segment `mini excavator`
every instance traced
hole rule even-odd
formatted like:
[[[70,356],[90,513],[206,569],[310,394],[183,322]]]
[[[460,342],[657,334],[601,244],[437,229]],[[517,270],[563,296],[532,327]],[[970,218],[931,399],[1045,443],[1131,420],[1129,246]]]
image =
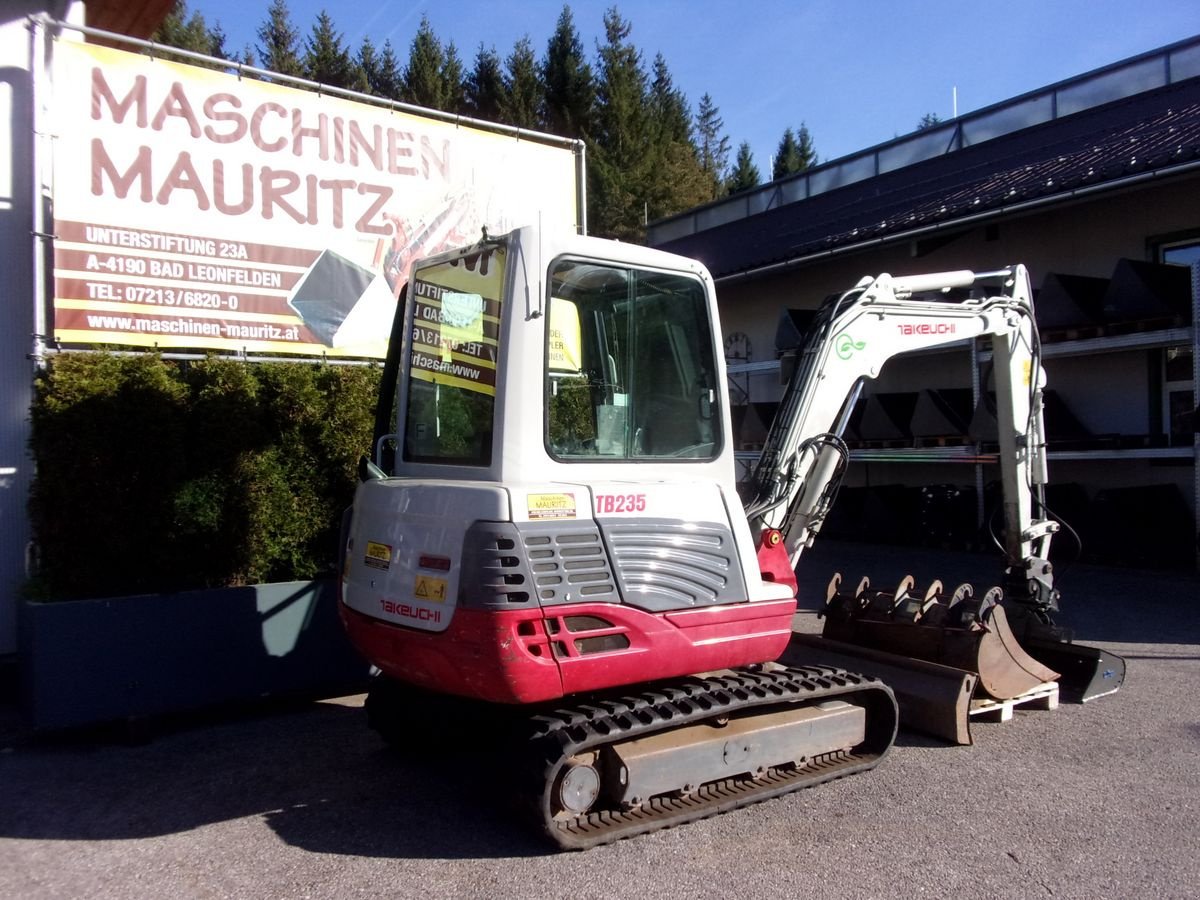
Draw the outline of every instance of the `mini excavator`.
[[[842,435],[861,386],[893,355],[990,335],[995,366],[1008,564],[1005,590],[881,594],[864,583],[851,595],[832,589],[826,618],[840,641],[908,647],[875,631],[1001,635],[1002,662],[972,662],[986,671],[1027,667],[1039,681],[1071,667],[1093,671],[1102,663],[1067,641],[1051,617],[1058,604],[1047,549],[1057,523],[1040,515],[1045,466],[1041,418],[1042,374],[1026,270],[1020,265],[994,272],[869,278],[820,306],[743,499],[739,496],[714,284],[703,264],[685,257],[602,239],[523,228],[414,263],[397,308],[376,416],[374,452],[360,463],[360,486],[343,522],[339,610],[351,640],[379,672],[367,698],[368,719],[386,737],[398,743],[437,708],[437,698],[460,698],[512,711],[524,724],[512,783],[557,846],[574,850],[696,819],[874,767],[888,753],[898,728],[896,696],[881,680],[827,665],[781,665],[797,604],[795,569],[828,513],[849,456]],[[1025,652],[1032,644],[1048,648],[1044,667]]]

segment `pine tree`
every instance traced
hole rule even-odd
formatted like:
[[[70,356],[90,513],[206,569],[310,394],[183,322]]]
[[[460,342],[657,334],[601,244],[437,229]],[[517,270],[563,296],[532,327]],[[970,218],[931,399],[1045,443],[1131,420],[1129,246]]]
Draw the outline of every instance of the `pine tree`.
[[[775,153],[772,169],[772,180],[778,179],[798,171],[800,163],[799,150],[793,130],[789,127],[786,128]]]
[[[935,113],[926,113],[917,124],[916,130],[921,131],[935,126],[941,123],[941,119],[939,115]]]
[[[171,10],[151,36],[151,40],[163,45],[224,59],[228,58],[224,48],[225,34],[218,24],[209,29],[201,12],[196,12],[188,15],[186,0],[176,0]]]
[[[579,139],[590,130],[596,96],[595,82],[591,68],[585,58],[583,44],[574,24],[569,6],[564,6],[557,21],[556,28],[548,43],[545,58],[538,69],[544,92],[544,103],[541,114],[542,124],[546,132]]]
[[[701,167],[709,183],[710,193],[709,200],[716,199],[722,193],[729,154],[729,139],[723,132],[724,124],[710,95],[706,93],[700,101],[696,117],[696,144]]]
[[[651,133],[646,74],[642,65],[640,51],[628,40],[633,27],[612,7],[604,15],[605,43],[599,46],[598,102],[593,142],[588,146],[592,158],[589,221],[598,235],[638,242],[642,238],[649,199],[650,177],[654,164],[650,138]]]
[[[298,51],[299,32],[291,23],[290,14],[285,0],[272,0],[266,19],[256,33],[260,42],[257,48],[263,68],[282,74],[301,77],[303,70]]]
[[[455,44],[451,41],[446,48],[442,69],[443,95],[442,104],[439,108],[445,111],[457,114],[465,114],[467,106],[464,68]]]
[[[711,187],[700,163],[698,151],[692,139],[691,111],[685,95],[675,87],[664,57],[660,53],[655,58],[648,100],[652,125],[655,163],[651,171],[646,214],[651,220],[671,215],[712,200]]]
[[[306,44],[305,54],[302,63],[305,77],[320,84],[354,90],[363,90],[367,87],[364,75],[355,62],[343,42],[342,35],[334,28],[332,18],[323,9],[318,15]]]
[[[402,79],[402,98],[407,102],[435,109],[444,109],[447,98],[445,71],[446,58],[441,45],[432,28],[427,16],[423,16],[416,35],[411,44],[408,64],[404,68]]]
[[[650,87],[649,102],[652,116],[658,130],[668,141],[690,142],[692,129],[690,108],[685,95],[675,86],[664,57],[660,53],[656,55],[652,69],[653,76]]]
[[[799,167],[796,171],[803,171],[816,165],[818,161],[815,145],[806,124],[802,122],[797,132],[796,138],[799,160]]]
[[[377,83],[373,87],[373,93],[388,99],[397,100],[401,99],[402,85],[402,77],[399,63],[390,39],[385,41],[378,59]]]
[[[807,126],[803,122],[796,133],[790,127],[786,129],[775,154],[772,170],[772,179],[777,179],[808,169],[817,162],[815,149]]]
[[[527,35],[516,42],[512,52],[506,59],[504,122],[522,128],[533,129],[539,128],[539,110],[542,104],[542,88],[538,77],[536,57]]]
[[[494,47],[487,50],[481,42],[477,51],[473,68],[465,80],[465,92],[467,112],[471,116],[487,121],[499,122],[504,121],[504,107],[506,100],[503,70],[501,61]]]
[[[762,182],[759,171],[753,162],[753,156],[748,142],[742,142],[739,147],[732,171],[727,182],[727,193],[731,195],[756,187]]]
[[[379,80],[380,58],[369,36],[364,36],[357,55],[356,61],[365,79],[367,93],[378,94],[377,87]]]

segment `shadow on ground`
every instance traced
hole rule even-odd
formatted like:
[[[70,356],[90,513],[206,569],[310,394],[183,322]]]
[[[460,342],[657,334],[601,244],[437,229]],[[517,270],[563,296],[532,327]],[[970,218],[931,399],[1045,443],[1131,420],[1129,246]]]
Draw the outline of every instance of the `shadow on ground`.
[[[367,728],[360,698],[354,706],[328,702],[240,717],[234,721],[183,720],[136,746],[113,742],[112,735],[93,732],[48,738],[19,737],[0,749],[0,784],[6,785],[0,811],[0,839],[115,841],[177,834],[209,824],[261,816],[285,842],[313,852],[365,856],[448,859],[533,856],[550,850],[531,827],[517,827],[512,812],[489,800],[487,778],[495,790],[495,767],[480,754],[415,751],[405,755],[389,749]]]

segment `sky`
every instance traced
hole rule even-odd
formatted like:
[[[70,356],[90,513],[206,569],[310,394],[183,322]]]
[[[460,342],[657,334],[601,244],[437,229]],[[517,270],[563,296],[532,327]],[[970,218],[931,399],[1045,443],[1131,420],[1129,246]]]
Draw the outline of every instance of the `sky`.
[[[733,154],[745,140],[765,181],[770,177],[770,161],[786,128],[807,127],[821,161],[835,159],[913,131],[927,113],[946,119],[972,111],[1200,33],[1200,4],[1194,0],[1003,0],[744,0],[734,3],[705,0],[629,0],[614,5],[632,26],[631,41],[641,52],[647,72],[659,52],[694,110],[703,94],[709,94],[720,112]],[[339,5],[325,0],[287,0],[292,20],[304,42],[323,8],[353,53],[367,34],[378,49],[389,39],[402,65],[423,15],[443,44],[454,43],[468,71],[481,44],[506,57],[517,40],[527,35],[540,59],[564,5],[563,0],[526,0],[508,5],[489,0],[445,0],[429,5],[391,0]],[[188,0],[187,9],[222,27],[230,54],[255,46],[271,0]],[[615,0],[575,0],[568,4],[591,63],[603,34],[603,15]]]

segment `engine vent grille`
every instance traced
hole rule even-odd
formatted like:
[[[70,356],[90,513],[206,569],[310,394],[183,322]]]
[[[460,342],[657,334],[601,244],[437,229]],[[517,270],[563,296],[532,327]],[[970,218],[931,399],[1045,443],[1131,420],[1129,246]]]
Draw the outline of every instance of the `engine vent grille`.
[[[464,540],[463,573],[459,588],[459,602],[462,606],[510,609],[536,605],[537,601],[531,592],[532,579],[527,564],[520,551],[520,536],[515,526],[510,523],[476,522],[468,530]]]
[[[747,595],[731,530],[719,524],[699,524],[643,518],[632,522],[604,522],[604,529],[615,563],[622,593],[629,604],[651,611],[662,611],[744,601]]]
[[[565,530],[560,526],[528,526],[523,532],[524,546],[538,599],[544,604],[575,602],[619,602],[614,578],[599,530],[593,527],[580,530],[576,522],[573,529]]]

